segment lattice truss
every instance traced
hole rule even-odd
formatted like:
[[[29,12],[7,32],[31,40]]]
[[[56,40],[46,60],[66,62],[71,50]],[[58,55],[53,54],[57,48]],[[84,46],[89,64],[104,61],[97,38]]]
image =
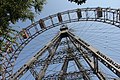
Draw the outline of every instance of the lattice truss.
[[[120,26],[120,10],[118,9],[103,8],[97,7],[99,8],[86,8],[70,10],[51,15],[38,21],[23,29],[19,32],[15,32],[16,36],[15,34],[16,43],[12,43],[6,40],[6,44],[5,49],[6,47],[6,52],[1,52],[2,54],[2,72],[1,76],[3,80],[18,80],[24,75],[28,72],[33,76],[35,80],[75,80],[79,79],[88,80],[97,80],[95,79],[102,80],[119,80],[120,78],[120,64],[114,61],[110,58],[104,53],[98,50],[79,37],[74,34],[68,26],[64,24],[82,21],[92,21],[101,22],[113,25],[119,28]],[[20,53],[28,43],[36,37],[44,32],[45,32],[50,29],[61,25],[62,25],[59,32],[55,35],[53,39],[49,42],[41,49],[27,62],[19,69],[15,72],[13,72],[13,71],[15,64],[16,59],[18,58]],[[114,73],[115,77],[108,78],[107,73],[103,73],[102,69],[100,67],[101,65],[105,67],[101,67],[106,68],[112,72],[112,76]],[[94,35],[90,36],[91,37]]]

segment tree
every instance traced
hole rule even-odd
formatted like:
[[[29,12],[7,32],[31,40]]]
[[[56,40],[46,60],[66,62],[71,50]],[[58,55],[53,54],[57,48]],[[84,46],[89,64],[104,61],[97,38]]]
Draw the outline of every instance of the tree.
[[[0,50],[4,51],[3,50],[3,48],[2,48],[5,44],[4,39],[5,41],[5,39],[9,41],[13,41],[12,36],[8,35],[8,31],[9,33],[13,33],[15,31],[11,29],[10,25],[11,23],[14,24],[19,20],[24,21],[27,19],[31,20],[32,22],[34,19],[34,13],[40,13],[42,9],[44,4],[45,4],[46,0],[0,0]],[[35,11],[32,10],[34,9]]]
[[[86,0],[69,0],[67,1],[78,3],[76,4],[80,5],[86,2]]]
[[[28,19],[32,21],[34,20],[34,14],[37,13],[39,14],[41,11],[43,7],[43,6],[46,2],[46,0],[0,0],[0,73],[1,71],[1,67],[2,53],[6,52],[6,48],[5,47],[6,45],[6,41],[8,41],[12,43],[16,42],[15,41],[14,38],[9,34],[13,34],[14,35],[15,30],[12,29],[10,25],[10,24],[14,24],[20,20],[22,21],[26,21],[26,19]],[[33,11],[34,10],[36,11]]]

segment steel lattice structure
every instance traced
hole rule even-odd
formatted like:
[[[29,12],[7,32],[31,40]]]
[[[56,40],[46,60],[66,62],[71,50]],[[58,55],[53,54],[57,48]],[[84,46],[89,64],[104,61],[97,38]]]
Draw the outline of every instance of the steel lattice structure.
[[[25,28],[21,31],[17,33],[15,37],[16,39],[16,43],[13,44],[9,43],[12,46],[7,49],[7,54],[9,50],[9,54],[2,55],[4,56],[2,69],[3,68],[2,74],[2,78],[3,80],[7,79],[11,80],[15,80],[19,79],[29,70],[36,80],[46,79],[44,80],[46,80],[50,78],[51,77],[53,77],[62,80],[66,79],[66,77],[71,75],[73,76],[77,76],[76,79],[78,76],[86,80],[90,80],[90,76],[89,76],[91,73],[96,75],[100,80],[106,80],[105,76],[101,72],[99,69],[98,62],[100,62],[113,72],[115,74],[119,77],[120,77],[120,64],[119,64],[115,62],[111,59],[102,53],[98,50],[94,48],[90,45],[81,39],[76,36],[68,30],[68,28],[64,26],[60,29],[60,33],[56,36],[45,46],[35,55],[34,55],[32,59],[23,66],[15,73],[13,73],[13,69],[15,62],[23,48],[33,39],[47,30],[56,27],[60,25],[65,25],[63,24],[69,23],[83,21],[92,21],[101,22],[113,25],[117,27],[120,27],[120,11],[119,9],[103,8],[97,7],[99,8],[85,8],[70,10],[62,12],[56,13],[58,14],[51,15],[36,22]],[[63,63],[63,65],[61,71],[58,75],[48,76],[44,77],[45,72],[49,64],[56,64],[58,63]],[[67,53],[70,53],[66,56],[57,58],[56,59],[52,57],[58,53],[54,54],[56,51],[59,45],[62,45],[61,39],[66,38],[66,41],[68,41],[63,43],[68,45],[68,49]],[[66,72],[69,60],[70,62],[71,60],[74,61],[79,69],[79,72],[69,73]],[[91,68],[90,70],[86,70],[78,60],[82,58],[83,58]],[[49,55],[46,60],[39,60],[40,56],[46,52],[47,50],[49,54]],[[42,66],[41,71],[40,69],[39,73],[34,70],[34,66]],[[74,46],[73,50],[71,48],[69,44],[69,42],[73,44]],[[33,29],[35,29],[35,33],[31,33],[31,31],[29,31]],[[94,14],[94,16],[89,16],[90,12]],[[67,15],[67,17],[65,20],[62,16]],[[72,14],[76,15],[76,17],[71,17]],[[76,51],[77,51],[76,55],[73,54],[75,50]],[[46,21],[49,21],[50,24],[46,24]],[[56,21],[52,20],[57,17]],[[112,16],[108,15],[111,14]]]

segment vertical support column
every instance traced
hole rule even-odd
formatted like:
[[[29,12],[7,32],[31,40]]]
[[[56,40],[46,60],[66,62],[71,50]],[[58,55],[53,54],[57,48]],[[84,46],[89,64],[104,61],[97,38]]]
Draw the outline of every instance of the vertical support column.
[[[70,22],[71,22],[70,13],[68,10],[68,17]]]
[[[36,31],[37,33],[38,31],[38,30],[37,26],[34,26],[34,27]]]
[[[94,68],[95,72],[98,72],[98,60],[97,56],[93,55],[94,61]]]
[[[118,9],[119,20],[120,22],[120,9]]]
[[[118,22],[118,20],[119,18],[118,19],[119,15],[118,17],[119,11],[120,10],[116,10],[116,22]]]
[[[86,16],[86,21],[88,21],[88,17],[89,19],[88,14],[88,13],[87,9],[85,10]]]
[[[97,15],[96,10],[94,10],[95,20],[96,22],[97,18]]]
[[[41,29],[46,29],[46,27],[43,19],[40,19],[39,22],[39,26],[40,24]]]
[[[105,10],[103,10],[103,14],[104,22],[105,22],[107,18],[108,20],[108,12]],[[106,14],[107,12],[107,16],[106,18]]]
[[[49,16],[53,27],[54,27],[54,23],[52,17],[53,16]]]
[[[105,14],[106,12],[105,17],[107,21],[108,19],[108,10],[110,8],[108,8],[106,9],[105,10]]]
[[[114,22],[115,18],[115,12],[113,12],[113,26],[114,24],[115,20]]]
[[[120,9],[118,9],[118,15],[119,25],[120,27]]]
[[[58,80],[65,80],[65,78],[64,74],[66,74],[69,61],[68,59],[65,59],[64,63],[60,72]]]
[[[110,14],[110,8],[106,8],[105,11],[106,14],[105,17],[106,20],[109,20],[109,16],[111,16],[107,14]]]
[[[77,65],[77,66],[82,73],[83,79],[86,80],[90,80],[90,78],[83,67],[80,63],[78,59],[75,57],[74,60]]]
[[[59,22],[62,23],[63,20],[62,17],[61,13],[59,13],[57,14]]]
[[[118,9],[118,15],[119,27],[120,25],[120,9]]]
[[[26,31],[30,38],[31,34],[32,35],[29,29],[26,29]]]

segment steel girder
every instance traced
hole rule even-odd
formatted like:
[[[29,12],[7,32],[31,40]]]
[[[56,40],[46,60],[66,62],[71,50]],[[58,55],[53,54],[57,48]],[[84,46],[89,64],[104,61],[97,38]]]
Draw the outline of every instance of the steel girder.
[[[14,80],[19,79],[30,69],[33,64],[34,66],[34,63],[47,49],[49,53],[49,55],[46,61],[44,62],[46,63],[43,68],[39,74],[43,75],[41,76],[39,76],[38,74],[37,79],[35,75],[34,75],[37,80],[38,78],[42,78],[45,71],[47,67],[50,62],[51,59],[53,55],[53,53],[55,53],[57,47],[61,39],[61,35],[60,37],[61,34],[58,34],[56,37],[51,40],[51,42],[50,42],[45,46],[35,55],[33,55],[35,56],[31,58],[33,59],[28,60],[30,61],[25,64],[23,64],[25,65],[21,67],[16,73],[11,76],[10,80]]]
[[[34,70],[30,69],[34,64],[35,61],[38,60],[41,55],[44,54],[44,53],[47,49],[49,53],[49,55],[46,59],[44,64],[39,73],[31,72],[33,74],[37,74],[32,76],[34,76],[36,80],[41,80],[43,78],[44,80],[44,77],[46,70],[52,59],[55,54],[56,50],[59,45],[62,38],[67,37],[69,38],[72,43],[73,43],[76,48],[80,53],[84,59],[86,61],[93,71],[97,76],[100,80],[106,80],[105,76],[103,75],[99,69],[98,61],[100,61],[102,63],[109,69],[119,77],[120,77],[120,73],[119,64],[118,64],[114,62],[105,55],[96,49],[94,48],[90,45],[70,32],[67,30],[62,30],[56,37],[52,39],[50,43],[49,43],[43,48],[28,62],[15,73],[10,79],[11,80],[15,80],[20,78],[21,77],[29,70],[33,71]],[[70,56],[74,57],[71,59],[74,60],[78,67],[80,71],[81,72],[82,72],[81,75],[83,75],[85,80],[89,80],[89,77],[87,73],[86,72],[86,71],[81,71],[81,69],[84,69],[78,60],[78,58],[71,54],[67,56],[70,57],[68,56],[72,57]],[[67,69],[67,66],[69,61],[70,60],[66,58],[64,61],[63,67],[62,67],[60,75],[57,76],[68,74],[66,73]],[[88,54],[92,54],[93,59],[91,59],[88,55]],[[61,77],[60,79],[62,79]],[[66,74],[63,74],[64,73]]]
[[[81,74],[83,79],[86,80],[90,80],[90,79],[84,68],[79,61],[79,59],[74,55],[74,51],[72,50],[68,41],[69,41],[67,37],[66,40],[68,42],[66,42],[68,46],[67,55],[68,59],[66,58],[63,65],[59,75],[59,77],[60,75],[59,80],[66,80],[64,79],[66,78],[61,76],[65,76],[63,75],[67,73],[67,69],[69,61],[73,60],[73,62],[74,60],[80,72],[82,71],[82,73]]]
[[[105,80],[105,76],[101,73],[100,72],[98,68],[99,66],[98,65],[98,61],[99,61],[103,64],[114,73],[119,77],[120,77],[120,65],[117,63],[116,63],[111,59],[104,54],[99,51],[84,41],[76,36],[70,32],[68,30],[68,34],[70,39],[74,44],[80,53],[82,53],[83,55],[83,57],[90,66],[92,69],[97,75],[100,79],[101,80]],[[85,55],[88,53],[91,53],[93,57],[93,60],[92,60],[87,56],[89,55]],[[76,42],[78,45],[75,44]],[[83,53],[87,53],[85,54]]]

